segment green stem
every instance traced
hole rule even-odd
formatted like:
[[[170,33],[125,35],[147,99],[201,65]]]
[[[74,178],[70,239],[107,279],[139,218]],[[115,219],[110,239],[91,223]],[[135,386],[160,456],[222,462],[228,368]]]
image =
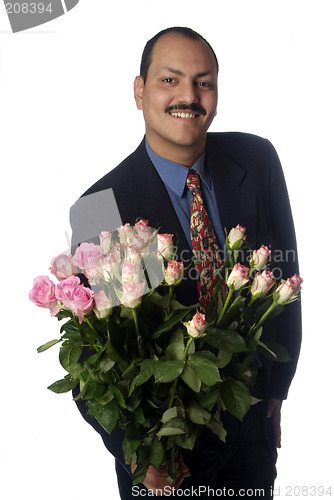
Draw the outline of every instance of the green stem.
[[[136,331],[137,341],[138,351],[140,356],[144,358],[144,354],[142,342],[142,338],[140,333],[138,319],[137,312],[135,308],[132,309],[132,310],[135,327]]]
[[[217,326],[219,326],[220,322],[221,322],[222,318],[226,311],[229,303],[233,294],[234,289],[232,286],[229,288],[229,292],[227,297],[224,303],[224,305],[220,315],[217,322]]]
[[[277,305],[277,303],[276,302],[272,302],[271,306],[265,312],[260,319],[250,330],[249,335],[257,331],[262,324],[267,318],[271,313]]]
[[[183,360],[185,360],[187,356],[189,348],[192,343],[194,339],[195,338],[191,337],[188,340],[188,341],[186,345],[183,357]]]

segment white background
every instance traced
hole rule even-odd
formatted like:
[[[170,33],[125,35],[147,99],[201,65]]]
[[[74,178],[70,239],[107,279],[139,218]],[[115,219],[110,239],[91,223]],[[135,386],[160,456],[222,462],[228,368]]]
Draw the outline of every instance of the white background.
[[[0,134],[2,243],[1,248],[1,413],[0,442],[1,498],[5,500],[87,500],[93,498],[118,498],[112,458],[105,449],[98,435],[82,420],[69,394],[55,395],[45,388],[64,374],[57,360],[57,347],[38,356],[35,348],[58,335],[58,322],[45,310],[39,309],[29,302],[28,295],[34,276],[46,275],[52,257],[67,249],[68,209],[85,189],[116,165],[136,147],[144,133],[142,115],[135,107],[131,84],[138,71],[144,43],[160,29],[175,25],[187,25],[201,33],[214,47],[220,62],[219,99],[218,113],[211,130],[249,132],[269,138],[276,147],[282,162],[289,190],[299,244],[301,273],[305,281],[303,292],[304,340],[299,368],[283,410],[283,439],[278,462],[277,497],[288,498],[289,486],[296,487],[294,496],[303,496],[299,486],[334,487],[333,475],[332,368],[333,331],[330,263],[333,243],[331,220],[332,209],[333,127],[333,10],[331,1],[281,0],[213,0],[206,2],[196,0],[142,1],[80,0],[80,4],[67,14],[45,25],[22,33],[12,34],[2,3],[0,9]]]

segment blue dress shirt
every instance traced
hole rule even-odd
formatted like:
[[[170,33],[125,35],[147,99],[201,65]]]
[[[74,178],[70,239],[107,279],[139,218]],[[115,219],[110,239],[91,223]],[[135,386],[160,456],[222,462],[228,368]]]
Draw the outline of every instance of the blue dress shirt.
[[[166,188],[174,208],[190,247],[192,248],[190,233],[190,211],[192,194],[186,185],[186,180],[189,172],[189,168],[159,156],[150,147],[146,139],[146,149],[149,156]],[[225,240],[225,235],[220,221],[216,198],[213,185],[210,174],[205,164],[205,152],[203,152],[198,160],[192,168],[198,172],[201,182],[201,189],[205,206],[214,229],[220,250],[224,250]]]

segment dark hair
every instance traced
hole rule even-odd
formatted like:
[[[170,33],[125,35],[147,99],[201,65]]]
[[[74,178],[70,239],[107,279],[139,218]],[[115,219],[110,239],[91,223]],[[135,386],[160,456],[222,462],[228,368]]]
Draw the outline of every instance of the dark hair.
[[[145,84],[148,72],[152,57],[152,52],[155,44],[160,37],[168,33],[172,32],[181,34],[186,37],[191,39],[204,41],[203,42],[207,45],[211,51],[214,57],[217,67],[217,72],[219,68],[217,57],[213,49],[209,43],[200,34],[189,28],[185,27],[170,27],[159,32],[147,42],[143,51],[140,68],[140,75],[143,79]]]

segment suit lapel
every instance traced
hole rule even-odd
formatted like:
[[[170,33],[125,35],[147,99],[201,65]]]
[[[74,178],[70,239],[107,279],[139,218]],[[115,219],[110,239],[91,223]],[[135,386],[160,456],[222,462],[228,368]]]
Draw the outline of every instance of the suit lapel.
[[[255,192],[244,189],[243,184],[247,176],[247,171],[228,156],[210,140],[210,133],[207,138],[206,157],[206,161],[213,183],[222,227],[227,229],[227,233],[233,227],[239,224],[247,229],[247,240],[252,246],[257,240],[257,196]]]

